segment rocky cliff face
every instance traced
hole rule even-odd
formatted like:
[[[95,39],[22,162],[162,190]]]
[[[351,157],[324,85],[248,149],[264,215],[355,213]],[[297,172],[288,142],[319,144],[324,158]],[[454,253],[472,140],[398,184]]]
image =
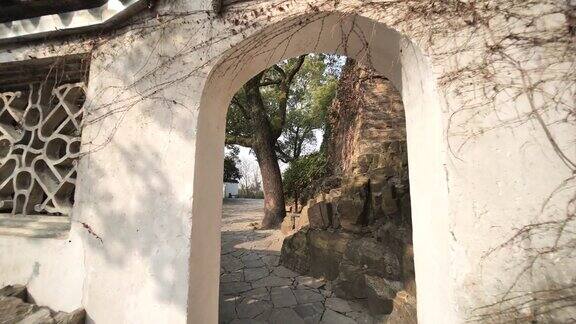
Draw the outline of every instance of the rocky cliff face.
[[[283,228],[297,230],[294,234],[286,238],[282,249],[281,262],[293,270],[332,280],[333,290],[339,297],[364,300],[375,317],[382,321],[400,317],[404,323],[416,322],[416,301],[412,247],[412,236],[404,111],[399,93],[388,80],[349,60],[345,65],[336,98],[329,111],[330,128],[327,145],[327,153],[330,176],[325,179],[314,199],[310,200],[299,216],[286,219]]]
[[[398,174],[407,173],[406,137],[404,111],[401,98],[398,92],[388,80],[357,64],[353,60],[348,60],[344,67],[339,85],[337,95],[329,111],[329,136],[327,146],[327,156],[333,175],[346,177],[355,174],[366,174],[369,170],[381,167],[391,168]]]

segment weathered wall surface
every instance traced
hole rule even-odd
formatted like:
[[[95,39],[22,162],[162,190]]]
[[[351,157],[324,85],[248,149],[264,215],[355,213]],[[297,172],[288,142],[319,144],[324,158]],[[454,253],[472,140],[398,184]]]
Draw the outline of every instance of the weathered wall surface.
[[[407,173],[407,158],[405,120],[401,97],[399,93],[388,80],[348,60],[344,67],[335,100],[329,111],[330,135],[327,147],[327,160],[330,165],[332,174],[339,176],[358,174],[365,174],[368,170],[384,166],[390,167],[397,173]]]
[[[322,1],[256,1],[232,5],[220,18],[206,12],[209,2],[163,1],[118,31],[0,48],[0,62],[89,51],[93,54],[88,91],[89,114],[83,130],[83,151],[90,154],[81,157],[71,231],[67,240],[0,237],[0,283],[27,283],[38,304],[46,304],[55,309],[71,310],[83,304],[90,320],[98,323],[215,322],[217,313],[219,225],[222,164],[225,114],[229,99],[243,82],[275,61],[307,52],[334,52],[362,61],[389,79],[400,92],[405,107],[419,318],[422,323],[462,323],[470,319],[505,322],[516,317],[566,320],[574,311],[564,300],[575,293],[570,288],[575,266],[573,258],[574,199],[573,189],[576,152],[574,145],[574,30],[566,20],[574,6],[563,0],[533,3],[522,1],[429,2],[425,1],[367,2],[348,1],[329,3]]]
[[[280,260],[283,265],[295,271],[332,281],[332,289],[339,298],[364,300],[376,320],[393,323],[401,318],[403,324],[416,322],[416,291],[414,269],[408,171],[404,109],[400,95],[388,79],[348,58],[338,85],[336,97],[329,109],[329,135],[325,137],[327,150],[327,160],[332,172],[322,179],[316,194],[302,210],[293,227],[297,232],[285,239]],[[283,226],[293,220],[289,218],[283,222]]]

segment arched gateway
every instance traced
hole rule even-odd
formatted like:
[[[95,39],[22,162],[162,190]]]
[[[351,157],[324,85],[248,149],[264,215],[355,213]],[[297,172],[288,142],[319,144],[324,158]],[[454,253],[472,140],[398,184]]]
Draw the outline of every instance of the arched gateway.
[[[250,77],[279,60],[311,52],[337,53],[356,59],[390,79],[402,96],[406,117],[419,323],[463,323],[470,320],[503,322],[536,319],[564,321],[573,316],[574,230],[575,102],[573,5],[563,0],[527,4],[523,1],[306,1],[226,1],[221,16],[209,11],[209,1],[161,1],[141,12],[119,30],[26,42],[28,35],[69,34],[95,20],[108,26],[115,14],[144,8],[143,1],[110,1],[109,9],[96,8],[0,24],[0,93],[8,92],[13,86],[42,81],[41,74],[51,70],[40,57],[72,57],[63,78],[87,83],[81,138],[82,146],[75,169],[75,198],[64,201],[67,212],[20,218],[13,214],[0,215],[0,285],[25,284],[36,303],[67,311],[84,306],[91,323],[213,323],[217,322],[222,167],[226,109],[234,92]]]
[[[325,12],[312,15],[308,14],[287,19],[262,30],[237,44],[223,54],[216,67],[212,70],[204,89],[200,106],[195,173],[195,186],[205,189],[196,195],[193,214],[198,216],[198,235],[192,234],[192,259],[207,260],[202,266],[191,268],[191,296],[196,292],[213,292],[214,296],[205,302],[216,302],[218,291],[214,289],[219,279],[219,242],[220,220],[208,215],[219,215],[221,211],[221,199],[216,193],[220,185],[213,180],[220,177],[220,170],[212,166],[222,164],[223,154],[221,147],[224,140],[226,112],[230,101],[235,92],[251,77],[275,62],[310,52],[334,53],[347,56],[369,65],[391,80],[401,93],[406,109],[412,203],[414,230],[416,266],[420,317],[436,322],[451,322],[453,317],[446,302],[448,291],[442,280],[449,271],[448,256],[447,189],[443,166],[446,162],[441,104],[436,91],[434,78],[430,65],[418,47],[398,32],[372,19],[356,15],[346,15],[336,12]],[[217,304],[189,303],[190,312],[212,316],[203,311],[209,307],[216,310]],[[443,307],[445,311],[437,312],[438,307]],[[430,210],[439,211],[431,215]],[[215,320],[210,316],[206,321]]]

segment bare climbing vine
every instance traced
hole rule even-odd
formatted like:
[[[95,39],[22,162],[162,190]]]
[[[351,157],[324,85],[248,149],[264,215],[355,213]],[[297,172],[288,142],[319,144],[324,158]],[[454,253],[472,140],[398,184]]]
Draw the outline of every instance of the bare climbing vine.
[[[411,0],[351,1],[329,0],[302,1],[284,0],[272,1],[257,0],[238,2],[224,8],[220,15],[202,10],[187,11],[180,8],[177,1],[162,1],[153,9],[136,17],[119,30],[91,35],[83,39],[70,39],[53,45],[52,52],[61,54],[92,51],[94,63],[110,65],[97,67],[100,72],[114,70],[114,56],[131,55],[125,44],[145,42],[150,52],[139,56],[140,66],[128,83],[121,86],[107,86],[92,94],[92,98],[112,98],[104,102],[92,103],[84,125],[98,125],[109,119],[115,125],[101,140],[86,143],[89,148],[84,155],[99,150],[108,144],[127,113],[142,102],[153,103],[159,109],[195,111],[169,92],[183,83],[205,78],[229,44],[240,43],[227,52],[227,61],[236,63],[227,65],[223,72],[238,72],[253,54],[277,57],[278,51],[286,53],[294,36],[313,23],[320,23],[323,32],[324,20],[337,11],[343,20],[358,15],[365,15],[396,29],[422,48],[435,66],[443,66],[435,71],[440,92],[444,94],[449,116],[447,136],[452,160],[466,161],[466,149],[470,143],[507,131],[511,137],[519,127],[530,127],[536,139],[521,138],[529,145],[534,142],[552,149],[554,156],[549,158],[551,168],[564,168],[566,175],[542,202],[540,210],[521,219],[530,219],[484,254],[481,263],[488,263],[499,254],[517,253],[509,271],[516,273],[512,282],[503,282],[500,296],[477,296],[487,304],[468,313],[470,321],[504,322],[534,320],[548,320],[561,315],[574,322],[575,317],[565,317],[565,311],[576,307],[576,282],[566,274],[571,269],[558,269],[555,264],[565,264],[576,255],[576,183],[575,138],[568,142],[558,135],[574,131],[576,124],[576,18],[574,1],[566,0],[428,0]],[[350,28],[342,31],[341,49],[352,56],[362,56],[371,63],[370,36],[354,22]],[[184,28],[189,31],[189,37],[167,42],[174,31]],[[365,45],[355,53],[349,52],[349,42],[353,37]],[[286,22],[265,33],[253,33],[281,19]],[[565,279],[557,281],[546,277],[549,271]],[[279,49],[263,46],[272,42],[286,45]]]

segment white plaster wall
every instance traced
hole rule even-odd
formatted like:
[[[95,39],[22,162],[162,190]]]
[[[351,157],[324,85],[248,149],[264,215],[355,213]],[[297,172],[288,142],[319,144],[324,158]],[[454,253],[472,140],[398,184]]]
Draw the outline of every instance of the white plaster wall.
[[[160,96],[146,91],[151,83],[133,84],[139,75],[149,72],[150,62],[157,64],[163,51],[172,52],[174,47],[158,44],[164,35],[156,34],[149,38],[124,38],[110,42],[92,52],[87,108],[82,138],[84,155],[81,159],[70,234],[65,240],[0,237],[0,285],[17,283],[26,284],[33,299],[40,305],[47,305],[57,310],[71,311],[79,307],[87,309],[88,323],[183,323],[187,321],[187,308],[194,154],[195,148],[194,138],[197,109],[191,109],[202,84],[191,78],[186,82],[187,89],[166,89],[162,95],[179,101],[179,106],[160,100]],[[57,44],[51,49],[40,46],[10,49],[1,54],[2,61],[80,52],[93,49],[83,43]],[[146,60],[148,49],[156,46],[160,50]]]
[[[70,236],[66,239],[38,239],[6,236],[0,237],[0,268],[1,272],[0,279],[0,286],[11,284],[25,284],[32,298],[40,304],[47,304],[56,309],[71,311],[82,306],[82,285],[85,274],[84,249],[80,231],[77,224],[72,226]]]
[[[402,96],[405,107],[411,204],[412,222],[413,226],[414,258],[415,263],[419,321],[423,323],[459,323],[457,311],[453,297],[453,288],[446,277],[456,270],[450,267],[448,225],[448,186],[445,167],[447,158],[445,132],[445,119],[438,96],[434,77],[430,69],[430,62],[424,58],[414,44],[405,39],[401,41],[402,81]],[[438,312],[438,308],[442,308],[444,312]]]
[[[143,68],[141,49],[149,48],[153,39],[134,42],[134,47],[115,57],[113,62],[98,59],[99,53],[95,52],[90,74],[94,76],[89,86],[90,110],[89,121],[116,110],[121,110],[95,123],[88,122],[82,135],[87,153],[80,165],[79,173],[85,174],[77,188],[77,220],[88,224],[103,240],[88,238],[83,303],[96,323],[154,323],[163,322],[178,323],[185,322],[187,295],[182,288],[187,286],[189,242],[190,236],[190,211],[192,199],[193,160],[185,157],[194,156],[193,128],[187,126],[195,123],[195,112],[181,107],[171,107],[158,100],[143,98],[139,94],[149,84],[136,84],[126,88]],[[123,88],[122,92],[114,91],[115,86]],[[165,96],[174,96],[166,91]]]
[[[89,117],[82,136],[86,155],[81,160],[72,227],[68,240],[59,240],[0,237],[0,284],[27,283],[37,303],[68,311],[84,305],[91,321],[98,323],[213,323],[217,322],[221,196],[221,185],[225,110],[233,93],[250,76],[279,60],[309,52],[334,52],[358,58],[389,77],[401,92],[406,110],[413,214],[419,321],[423,323],[463,323],[474,315],[475,309],[495,301],[515,278],[517,265],[528,259],[525,249],[509,246],[486,258],[486,252],[500,245],[521,226],[559,216],[554,211],[564,212],[574,190],[562,190],[541,214],[542,203],[572,171],[558,161],[541,128],[533,121],[502,126],[502,120],[526,109],[526,101],[501,98],[486,101],[483,79],[469,77],[460,69],[468,63],[482,60],[487,55],[479,40],[486,35],[472,28],[457,35],[432,33],[431,19],[397,19],[405,13],[402,3],[391,5],[385,10],[370,11],[368,6],[355,8],[354,15],[339,15],[357,2],[345,0],[338,10],[326,8],[313,15],[300,16],[311,7],[297,2],[269,1],[262,4],[240,4],[222,19],[205,14],[206,2],[194,3],[182,1],[158,7],[159,12],[181,13],[175,20],[153,13],[116,37],[0,49],[0,61],[6,61],[92,50],[89,90]],[[573,260],[550,255],[562,270],[544,264],[534,278],[525,280],[519,290],[540,289],[542,284],[568,282],[576,268]],[[553,126],[552,133],[570,158],[575,160],[574,124],[556,122],[565,116],[561,110],[548,110],[544,118]],[[536,64],[554,53],[542,51],[529,62]],[[463,52],[449,51],[464,44],[472,48]],[[573,89],[563,94],[574,105]],[[360,33],[346,34],[351,23]],[[507,77],[508,71],[496,69],[495,74]],[[350,40],[343,45],[343,30]],[[87,225],[102,241],[91,234],[83,224]],[[255,25],[249,28],[234,19]],[[563,19],[553,16],[551,25]],[[261,5],[264,14],[254,14]],[[554,239],[548,233],[541,240]]]

